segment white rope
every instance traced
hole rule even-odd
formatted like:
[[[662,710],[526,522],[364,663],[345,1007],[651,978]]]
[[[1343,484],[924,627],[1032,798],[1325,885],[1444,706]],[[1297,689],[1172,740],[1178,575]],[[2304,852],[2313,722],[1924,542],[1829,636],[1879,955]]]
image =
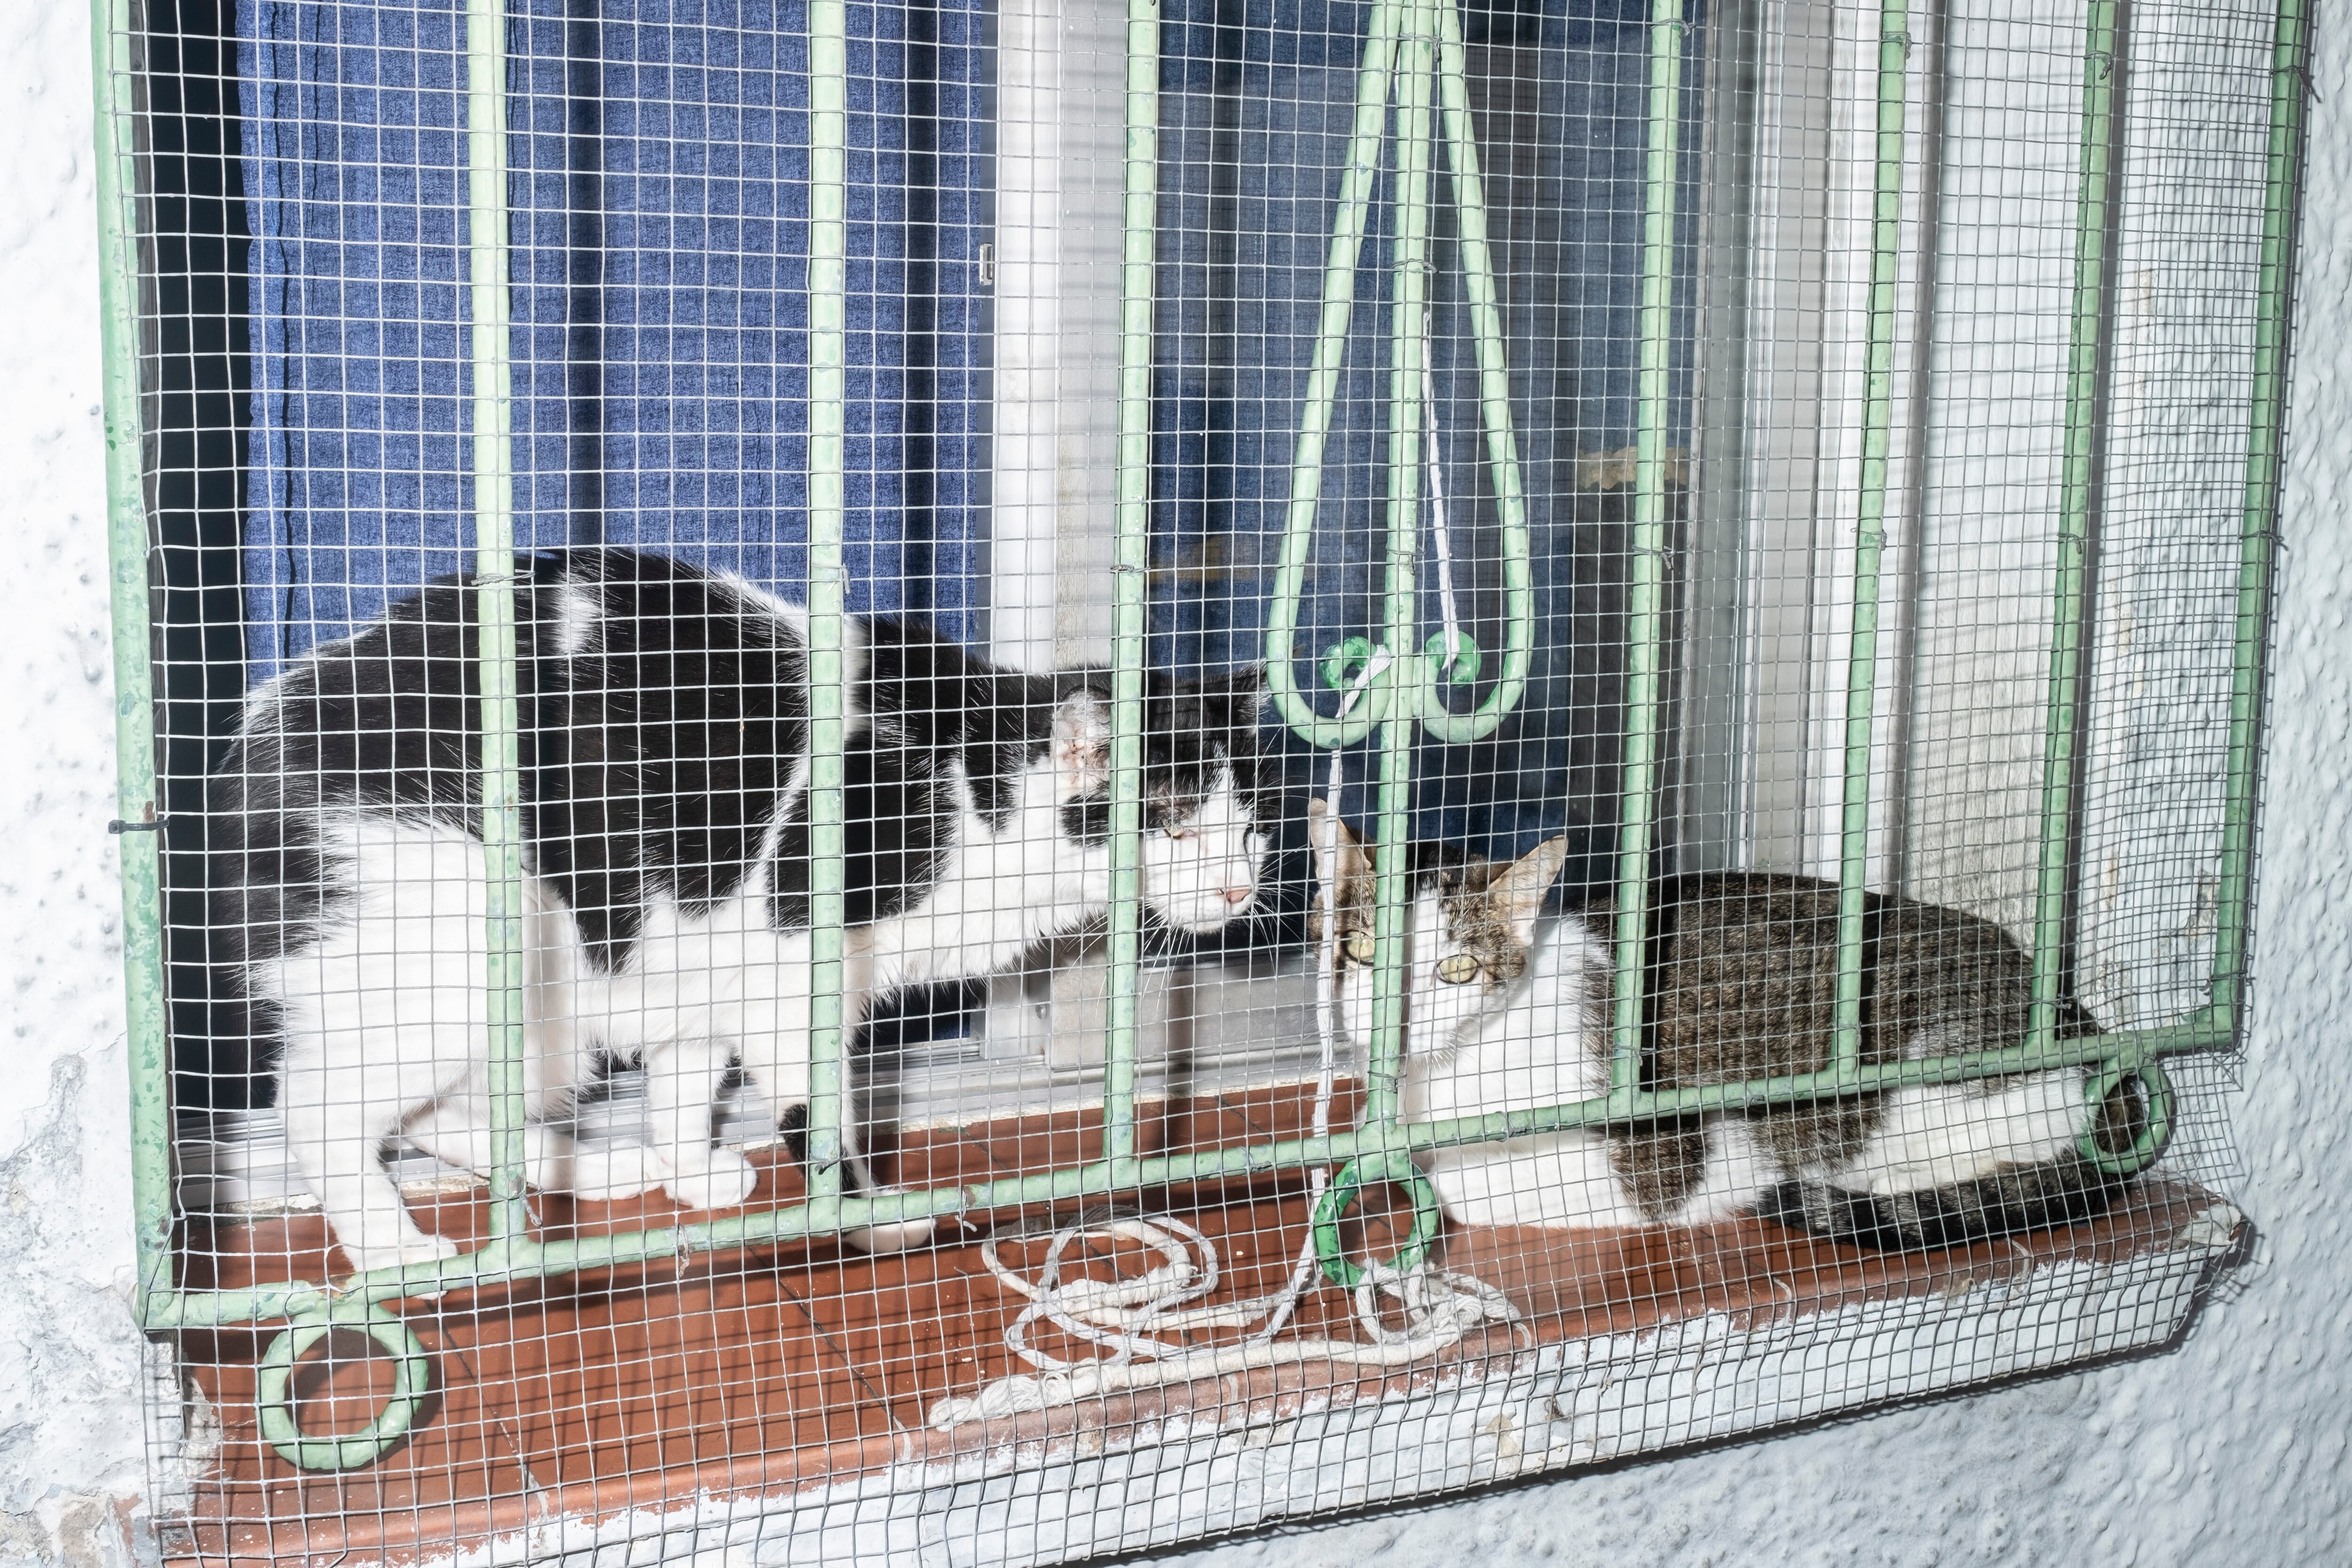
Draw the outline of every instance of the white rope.
[[[1082,1235],[1110,1235],[1139,1239],[1161,1250],[1162,1263],[1136,1280],[1049,1282],[1050,1264],[1034,1284],[1001,1264],[991,1243],[983,1252],[992,1272],[1008,1287],[1031,1295],[1031,1304],[1006,1332],[1007,1345],[1039,1372],[1000,1376],[969,1397],[942,1399],[930,1409],[928,1425],[941,1430],[971,1420],[1047,1408],[1100,1395],[1288,1364],[1321,1363],[1379,1368],[1405,1366],[1434,1354],[1486,1322],[1517,1323],[1519,1315],[1499,1289],[1482,1281],[1423,1267],[1408,1272],[1374,1266],[1352,1295],[1355,1319],[1365,1339],[1274,1339],[1302,1294],[1297,1282],[1254,1301],[1182,1312],[1166,1310],[1206,1294],[1215,1280],[1215,1249],[1205,1235],[1168,1217],[1077,1223],[1055,1230],[1049,1253],[1054,1259]],[[1040,1317],[1113,1353],[1100,1360],[1066,1362],[1025,1343],[1027,1326]],[[1238,1342],[1207,1347],[1171,1343],[1141,1332],[1243,1326],[1249,1313],[1268,1312],[1267,1321]],[[1391,1327],[1381,1307],[1384,1297],[1399,1307],[1403,1327]],[[1176,1238],[1181,1233],[1200,1252],[1197,1265]]]
[[[1464,646],[1453,578],[1450,535],[1442,455],[1439,449],[1440,428],[1435,411],[1436,393],[1431,351],[1433,319],[1431,308],[1424,304],[1422,327],[1422,408],[1425,453],[1444,653],[1438,666],[1440,674],[1451,669]]]
[[[1353,1315],[1363,1338],[1276,1341],[1315,1279],[1318,1261],[1311,1226],[1282,1288],[1243,1301],[1195,1306],[1216,1289],[1220,1266],[1215,1244],[1197,1228],[1171,1215],[1146,1218],[1111,1217],[1016,1232],[1008,1240],[1048,1239],[1034,1281],[1003,1263],[994,1236],[982,1243],[982,1260],[995,1280],[1030,1302],[1003,1332],[1006,1347],[1036,1372],[996,1378],[971,1396],[940,1400],[929,1412],[928,1424],[941,1430],[971,1420],[1064,1406],[1096,1395],[1311,1361],[1374,1367],[1403,1366],[1441,1351],[1486,1322],[1518,1322],[1520,1316],[1499,1290],[1484,1281],[1421,1265],[1408,1271],[1374,1264],[1352,1294]],[[1333,750],[1318,895],[1323,914],[1318,1070],[1311,1124],[1315,1137],[1328,1135],[1337,1078],[1339,804],[1343,779],[1340,751]],[[1073,1244],[1094,1236],[1139,1243],[1160,1256],[1157,1264],[1126,1279],[1063,1278],[1064,1259]],[[1031,1328],[1042,1320],[1078,1341],[1110,1352],[1102,1359],[1066,1361],[1030,1343]],[[1356,677],[1339,711],[1344,718],[1392,658],[1381,649]],[[1201,1346],[1155,1337],[1164,1333],[1247,1330],[1238,1342]],[[1309,1174],[1309,1215],[1327,1191],[1330,1170],[1319,1166]],[[1403,1327],[1391,1326],[1382,1298],[1397,1307]]]

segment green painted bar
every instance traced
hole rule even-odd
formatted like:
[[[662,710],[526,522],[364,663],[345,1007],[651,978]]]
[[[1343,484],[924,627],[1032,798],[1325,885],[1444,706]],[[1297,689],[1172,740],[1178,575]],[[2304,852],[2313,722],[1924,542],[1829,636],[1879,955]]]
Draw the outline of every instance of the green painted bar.
[[[1660,689],[1666,543],[1664,468],[1668,426],[1682,58],[1685,35],[1681,0],[1654,0],[1649,38],[1650,64],[1637,384],[1636,491],[1628,590],[1624,752],[1621,770],[1613,942],[1615,973],[1612,1020],[1611,1083],[1619,1092],[1633,1090],[1640,1079],[1648,900],[1662,719]]]
[[[2056,555],[2033,939],[2032,1030],[2035,1040],[2055,1038],[2065,975],[2068,912],[2073,895],[2072,853],[2078,807],[2078,746],[2091,594],[2091,542],[2098,482],[2096,423],[2103,402],[2105,356],[2101,337],[2107,287],[2107,242],[2117,193],[2113,144],[2121,84],[2120,34],[2121,0],[2091,0],[2087,20],[2060,515]]]
[[[1445,128],[1450,190],[1454,198],[1457,253],[1463,271],[1479,378],[1479,407],[1501,536],[1506,641],[1496,685],[1471,714],[1450,714],[1426,676],[1414,684],[1424,734],[1444,744],[1465,744],[1488,737],[1517,706],[1524,692],[1533,638],[1534,617],[1526,497],[1510,399],[1510,375],[1488,230],[1487,213],[1475,124],[1470,109],[1462,26],[1456,0],[1438,0],[1439,90]]]
[[[1867,299],[1863,439],[1853,574],[1853,605],[1846,673],[1840,845],[1839,962],[1834,1019],[1836,1061],[1842,1079],[1860,1071],[1864,926],[1881,557],[1883,553],[1893,408],[1893,376],[1905,141],[1906,70],[1909,49],[1906,0],[1883,0],[1878,47],[1871,271]]]
[[[191,1329],[281,1317],[351,1296],[388,1302],[439,1291],[483,1288],[587,1270],[828,1236],[837,1229],[1103,1197],[1138,1186],[1177,1185],[1344,1163],[1358,1156],[1402,1147],[1417,1152],[1614,1123],[1807,1101],[1835,1095],[2115,1061],[2150,1061],[2226,1047],[2232,1038],[2229,1019],[2213,1009],[2164,1029],[2068,1040],[2042,1051],[2031,1047],[1864,1068],[1850,1084],[1833,1071],[1654,1093],[1616,1094],[1543,1110],[1354,1131],[1143,1160],[1122,1171],[1105,1162],[971,1186],[838,1199],[829,1213],[812,1204],[691,1226],[555,1241],[506,1241],[460,1258],[343,1281],[335,1291],[306,1281],[172,1297],[155,1327]]]
[[[159,878],[152,833],[124,835],[138,1219],[151,1327],[197,1328],[782,1241],[920,1216],[1078,1201],[1142,1186],[1181,1183],[1333,1164],[1400,1147],[1423,1150],[1640,1120],[2099,1062],[2126,1065],[2229,1045],[2238,1019],[2250,894],[2264,634],[2270,591],[2307,43],[2304,0],[2282,0],[2275,60],[2232,707],[2222,904],[2212,1007],[2173,1027],[2064,1040],[2038,1029],[2022,1046],[1966,1057],[1858,1065],[1862,873],[1865,868],[1878,555],[1890,444],[1894,306],[1904,131],[1905,0],[1886,0],[1883,13],[1856,613],[1849,654],[1837,1065],[1823,1073],[1643,1093],[1624,1080],[1607,1096],[1543,1110],[1402,1126],[1391,1124],[1398,1043],[1391,1017],[1376,1048],[1371,1114],[1360,1131],[1142,1160],[1134,1155],[1135,847],[1139,817],[1159,22],[1153,0],[1129,0],[1128,163],[1122,282],[1114,840],[1116,906],[1126,910],[1128,946],[1115,948],[1105,1159],[1043,1175],[929,1192],[844,1197],[838,1158],[845,1113],[841,750],[846,714],[842,567],[845,327],[845,16],[843,0],[813,0],[811,13],[811,792],[815,893],[809,1203],[652,1232],[531,1241],[520,1228],[519,902],[494,915],[492,1014],[504,1061],[496,1089],[517,1117],[504,1125],[492,1189],[495,1240],[479,1253],[370,1276],[338,1291],[310,1282],[183,1295],[170,1290],[168,1043],[164,1033]],[[1532,633],[1524,515],[1498,307],[1453,0],[1382,0],[1374,5],[1326,278],[1267,651],[1277,703],[1300,736],[1323,746],[1352,744],[1383,724],[1379,841],[1402,842],[1412,723],[1443,739],[1474,738],[1517,702]],[[1476,341],[1488,455],[1504,523],[1508,652],[1504,684],[1475,715],[1444,715],[1413,647],[1423,298],[1437,102],[1441,104]],[[1386,635],[1399,661],[1343,724],[1317,718],[1291,678],[1292,640],[1391,86],[1402,65]],[[519,895],[501,0],[467,0],[478,579],[483,635],[485,838],[494,891],[505,878]],[[98,146],[121,798],[126,821],[152,819],[152,710],[133,254],[121,139],[129,68],[129,0],[94,0]],[[1649,645],[1645,767],[1654,771],[1664,520],[1664,380],[1681,43],[1680,0],[1664,0],[1652,33],[1650,207],[1644,231],[1641,434],[1637,441],[1637,549],[1646,537],[1650,595],[1633,613]],[[1382,870],[1379,960],[1392,1004],[1402,867]],[[2096,391],[2070,381],[2070,477],[2079,396],[2086,430]],[[2084,250],[2078,249],[2074,371],[2080,372]],[[1645,891],[1649,811],[1633,870]],[[2116,0],[2091,0],[2112,35]]]
[[[2232,660],[2223,831],[2212,990],[2213,1006],[2235,1021],[2242,1019],[2251,933],[2269,619],[2272,612],[2281,465],[2284,435],[2295,243],[2298,229],[2309,75],[2309,19],[2305,0],[2280,0],[2273,52],[2264,204],[2257,287],[2252,403]]]
[[[119,821],[133,830],[115,835],[121,876],[133,1207],[140,1284],[134,1310],[149,1323],[169,1313],[173,1290],[171,1051],[165,1002],[159,800],[156,779],[148,528],[145,508],[139,348],[137,252],[132,238],[135,177],[131,151],[131,21],[130,0],[92,0],[90,15],[94,103],[95,178],[99,234],[102,393]]]
[[[847,702],[843,621],[845,584],[843,548],[845,406],[846,20],[845,0],[810,0],[811,182],[809,239],[809,647],[811,905],[809,1181],[814,1198],[833,1200],[842,1189],[843,1124],[849,1112],[844,999],[845,853],[844,754]]]
[[[1158,0],[1129,0],[1126,100],[1126,155],[1122,250],[1118,497],[1115,549],[1113,751],[1111,786],[1111,892],[1107,1055],[1104,1099],[1105,1155],[1118,1170],[1136,1155],[1135,1064],[1138,1047],[1137,993],[1140,950],[1140,845],[1149,536],[1160,57]]]
[[[1475,124],[1470,111],[1460,16],[1452,3],[1437,6],[1438,84],[1447,141],[1449,186],[1454,197],[1457,246],[1465,279],[1479,376],[1481,419],[1502,533],[1506,643],[1495,687],[1472,713],[1450,714],[1432,691],[1422,653],[1410,644],[1389,650],[1394,663],[1370,685],[1349,719],[1320,719],[1297,687],[1291,663],[1328,442],[1370,198],[1377,186],[1386,108],[1406,5],[1400,0],[1383,0],[1370,18],[1356,108],[1325,277],[1322,311],[1294,460],[1291,495],[1266,637],[1269,689],[1278,712],[1300,737],[1318,747],[1353,745],[1370,736],[1400,702],[1433,738],[1450,744],[1468,743],[1491,734],[1523,695],[1533,637],[1533,605],[1524,483],[1509,397],[1510,384]]]
[[[1397,63],[1390,385],[1387,421],[1385,646],[1401,662],[1391,673],[1392,695],[1381,733],[1376,810],[1375,967],[1364,1114],[1368,1124],[1390,1124],[1397,1113],[1403,1053],[1405,930],[1412,817],[1411,785],[1415,705],[1427,692],[1419,658],[1407,658],[1418,646],[1417,568],[1421,527],[1423,321],[1428,285],[1437,0],[1410,0]]]
[[[472,486],[482,789],[480,826],[487,883],[486,1000],[488,1035],[488,1085],[491,1123],[491,1233],[494,1238],[523,1235],[529,1225],[524,1153],[524,941],[516,629],[506,103],[506,25],[503,0],[468,0],[467,17],[467,210],[472,391]]]
[[[1322,470],[1354,304],[1355,272],[1381,169],[1381,152],[1404,0],[1374,0],[1358,82],[1358,93],[1326,266],[1317,342],[1311,361],[1292,466],[1291,489],[1265,643],[1269,695],[1284,721],[1307,744],[1327,748],[1357,744],[1373,732],[1403,679],[1398,668],[1370,681],[1354,712],[1345,719],[1322,719],[1296,685],[1294,641],[1321,490]]]

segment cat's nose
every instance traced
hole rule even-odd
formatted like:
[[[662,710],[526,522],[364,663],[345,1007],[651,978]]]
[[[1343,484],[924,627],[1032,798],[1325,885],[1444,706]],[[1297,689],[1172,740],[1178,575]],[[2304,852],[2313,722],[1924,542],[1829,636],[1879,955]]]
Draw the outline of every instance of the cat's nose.
[[[1222,889],[1222,896],[1228,904],[1238,908],[1249,903],[1255,894],[1253,886],[1227,887]]]

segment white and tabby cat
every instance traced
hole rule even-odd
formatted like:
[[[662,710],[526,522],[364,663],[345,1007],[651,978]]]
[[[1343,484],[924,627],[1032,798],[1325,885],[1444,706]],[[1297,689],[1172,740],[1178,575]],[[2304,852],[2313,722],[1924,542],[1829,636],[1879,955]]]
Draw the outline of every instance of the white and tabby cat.
[[[1434,1151],[1423,1163],[1446,1213],[1459,1223],[1582,1228],[1702,1221],[1749,1210],[1847,1243],[1918,1249],[2063,1224],[2101,1212],[2122,1185],[2082,1155],[2077,1141],[2093,1121],[2084,1070],[2069,1069],[1860,1095],[1796,1106],[1704,1114],[1621,1131],[1579,1130]],[[1612,901],[1554,918],[1542,911],[1568,844],[1555,838],[1510,865],[1416,845],[1407,937],[1403,1118],[1412,1124],[1575,1103],[1608,1092],[1614,969]],[[1790,874],[1720,873],[1662,879],[1651,888],[1643,1084],[1665,1090],[1819,1071],[1832,1064],[1838,943],[1835,884]],[[1874,894],[1866,904],[1863,1061],[1871,1064],[2003,1048],[2024,1040],[2031,1009],[2031,961],[1999,926],[1961,911]],[[1339,915],[1342,1012],[1360,1043],[1370,1034],[1373,873],[1370,854],[1339,823]],[[2118,1092],[2097,1114],[2102,1145],[2120,1150],[2137,1133],[2138,1099]],[[2090,1017],[2070,999],[2061,1010],[2061,1037],[2097,1033]],[[1318,856],[1329,829],[1314,801]]]
[[[793,1126],[809,1095],[809,841],[805,614],[743,581],[651,554],[582,549],[529,559],[517,588],[522,802],[529,1176],[534,1185],[608,1199],[660,1186],[692,1209],[740,1204],[755,1183],[747,1160],[713,1142],[712,1102],[736,1063]],[[349,638],[319,648],[248,698],[236,742],[211,783],[215,924],[263,1030],[278,1036],[279,1099],[290,1151],[352,1263],[362,1270],[446,1257],[456,1249],[412,1223],[379,1155],[395,1133],[460,1168],[488,1165],[484,874],[474,599],[467,579],[436,582]],[[1109,894],[1108,682],[1097,673],[1036,676],[991,667],[916,624],[853,618],[846,630],[852,696],[846,759],[847,1027],[892,990],[985,974],[1101,912]],[[1146,703],[1144,895],[1160,920],[1211,931],[1246,910],[1257,893],[1256,678],[1152,687]],[[590,1154],[542,1123],[562,1114],[601,1054],[646,1066],[652,1146]],[[868,1186],[852,1115],[845,1129],[850,1181]],[[863,1241],[909,1246],[929,1232],[918,1223]]]

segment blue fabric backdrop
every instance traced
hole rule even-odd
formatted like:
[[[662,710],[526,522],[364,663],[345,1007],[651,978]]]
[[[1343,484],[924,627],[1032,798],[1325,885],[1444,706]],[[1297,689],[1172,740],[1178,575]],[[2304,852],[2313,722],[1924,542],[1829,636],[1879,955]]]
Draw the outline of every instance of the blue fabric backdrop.
[[[807,89],[803,6],[792,0],[604,0],[583,21],[581,1],[528,0],[511,12],[509,129],[519,543],[539,547],[598,540],[656,548],[730,567],[796,597],[805,579]],[[464,273],[462,30],[453,0],[245,0],[239,19],[254,259],[255,430],[246,570],[255,676],[366,618],[405,590],[465,563],[470,383]],[[964,636],[975,605],[976,343],[969,267],[925,256],[924,328],[932,338],[921,371],[928,478],[919,559],[908,559],[908,13],[901,6],[851,5],[848,546],[855,609],[931,611]],[[946,148],[924,144],[951,192],[929,215],[935,250],[969,258],[980,162],[973,135],[979,42],[969,7],[933,12],[932,62],[948,80],[923,128],[951,120]]]
[[[806,68],[803,0],[513,0],[509,30],[520,541],[530,547],[601,540],[660,549],[731,568],[799,598],[805,577]],[[241,0],[239,24],[253,274],[254,432],[245,572],[254,679],[466,559],[467,489],[462,30],[456,0]],[[1360,0],[1165,0],[1153,522],[1155,663],[1181,669],[1257,658],[1367,7]],[[1470,11],[1471,34],[1510,52],[1512,130],[1493,111],[1482,128],[1496,216],[1515,406],[1537,555],[1538,659],[1522,713],[1494,743],[1423,758],[1425,830],[1509,849],[1584,820],[1613,782],[1612,523],[1573,488],[1575,457],[1632,440],[1647,47],[1645,0],[1543,0],[1539,12]],[[986,0],[851,3],[849,541],[855,608],[925,612],[965,640],[985,636],[988,306],[972,262],[990,225],[991,11]],[[1366,247],[1301,652],[1370,628],[1384,467],[1386,245]],[[1441,205],[1435,331],[1444,446],[1460,538],[1492,548],[1459,272]]]

